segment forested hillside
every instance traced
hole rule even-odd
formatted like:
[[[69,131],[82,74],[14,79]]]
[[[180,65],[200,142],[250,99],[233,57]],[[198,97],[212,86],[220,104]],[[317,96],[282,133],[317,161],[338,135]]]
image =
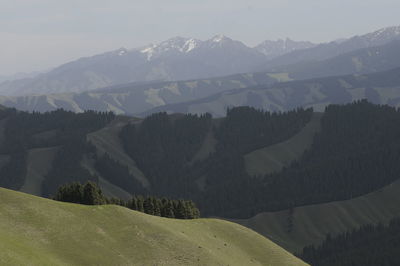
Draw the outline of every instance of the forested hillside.
[[[303,253],[298,256],[312,265],[319,266],[374,266],[378,265],[383,266],[400,265],[400,255],[399,251],[400,245],[400,219],[394,219],[386,226],[381,224],[377,225],[365,225],[358,229],[335,236],[328,235],[326,239],[321,245],[316,247],[310,246],[304,248]]]
[[[372,104],[366,101],[361,101],[346,105],[330,105],[319,120],[320,127],[319,131],[309,131],[312,143],[303,153],[286,163],[282,170],[272,171],[265,175],[250,176],[245,156],[254,151],[284,142],[295,136],[309,124],[313,115],[312,109],[299,109],[282,113],[273,113],[246,107],[228,109],[226,118],[214,120],[211,115],[169,115],[165,113],[154,114],[142,120],[122,120],[116,124],[114,114],[89,112],[77,114],[60,110],[46,114],[18,112],[10,109],[2,110],[4,134],[4,140],[1,148],[3,165],[0,170],[3,174],[0,180],[2,186],[19,190],[26,182],[28,160],[27,154],[36,149],[58,147],[48,171],[40,182],[42,188],[40,195],[49,196],[54,194],[59,186],[74,181],[83,183],[89,180],[103,184],[108,183],[104,192],[110,194],[110,187],[115,192],[117,188],[130,194],[189,199],[195,201],[204,216],[210,215],[234,218],[248,218],[260,212],[284,210],[299,206],[349,199],[375,191],[397,180],[400,169],[396,161],[400,154],[400,143],[397,138],[400,133],[400,113],[395,108]],[[99,153],[99,147],[88,140],[87,136],[106,126],[120,128],[113,133],[122,145],[117,157],[115,148],[102,147],[105,152]],[[124,152],[130,160],[120,157]]]
[[[128,125],[121,132],[121,138],[127,153],[135,160],[139,167],[151,181],[156,192],[168,195],[179,195],[186,198],[192,198],[207,215],[225,215],[228,211],[232,212],[239,209],[254,198],[249,195],[254,187],[262,186],[261,180],[252,178],[246,173],[243,156],[250,151],[268,146],[286,140],[300,131],[310,120],[312,113],[312,109],[306,110],[301,109],[285,113],[271,113],[247,107],[242,107],[228,110],[226,118],[213,125],[210,115],[196,116],[198,115],[169,116],[165,113],[154,114],[145,119],[140,124]],[[199,150],[209,130],[217,142],[213,152],[203,160],[197,161],[192,160],[197,150]],[[241,215],[250,215],[247,210]]]

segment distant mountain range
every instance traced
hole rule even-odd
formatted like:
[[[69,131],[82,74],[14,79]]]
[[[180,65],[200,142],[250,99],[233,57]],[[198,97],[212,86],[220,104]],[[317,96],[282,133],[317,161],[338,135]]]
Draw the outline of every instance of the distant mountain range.
[[[170,81],[207,78],[242,73],[252,72],[270,59],[295,50],[311,47],[315,45],[308,42],[298,42],[290,40],[266,41],[254,48],[250,48],[241,42],[233,40],[223,35],[218,35],[206,41],[190,38],[175,37],[160,43],[130,50],[124,48],[91,57],[83,58],[60,66],[48,72],[35,77],[24,76],[19,80],[11,80],[0,84],[0,95],[24,95],[90,91],[99,88],[134,82],[159,81]]]
[[[249,105],[272,110],[286,110],[295,106],[286,103],[294,92],[276,92],[275,96],[262,97],[240,94],[244,91],[252,91],[255,86],[261,86],[262,89],[270,91],[274,89],[273,83],[293,81],[279,85],[279,89],[294,85],[295,80],[311,79],[311,83],[315,83],[315,78],[333,76],[358,75],[385,71],[400,67],[400,41],[393,41],[381,46],[361,49],[343,54],[326,60],[286,66],[277,68],[281,72],[273,73],[264,72],[248,74],[240,74],[216,78],[185,81],[134,83],[94,90],[89,92],[49,94],[24,96],[0,96],[0,103],[6,106],[28,111],[48,111],[62,108],[76,112],[91,109],[102,111],[112,111],[119,114],[138,114],[165,110],[171,112],[210,112],[217,116],[224,115],[227,106]],[[288,102],[295,101],[299,106],[313,104],[321,100],[322,95],[316,95],[304,102],[293,99]],[[334,96],[331,95],[325,102],[330,103]],[[315,94],[319,88],[313,88]],[[305,95],[301,95],[296,98],[300,99]]]
[[[158,44],[130,50],[124,48],[91,57],[84,58],[65,64],[37,77],[8,82],[0,84],[0,94],[7,95],[43,94],[65,92],[81,92],[109,86],[133,82],[154,81],[165,81],[195,79],[221,76],[239,73],[251,72],[257,66],[266,61],[266,56],[256,49],[248,47],[239,41],[235,41],[224,36],[217,36],[207,41],[177,37]]]
[[[318,45],[310,42],[286,40],[266,41],[253,48],[247,46],[241,42],[233,40],[223,35],[218,35],[206,41],[189,38],[176,37],[163,42],[129,50],[124,48],[98,55],[79,59],[65,64],[36,76],[21,76],[22,79],[4,78],[9,80],[0,84],[0,95],[10,96],[40,94],[47,94],[90,91],[95,89],[134,82],[165,81],[200,79],[243,73],[258,72],[288,72],[280,70],[283,66],[320,61],[360,49],[383,45],[400,38],[400,27],[388,27],[375,32],[343,40]]]
[[[279,67],[275,70],[288,73],[291,79],[307,79],[320,77],[337,76],[349,74],[358,74],[378,72],[400,67],[400,40],[396,40],[381,46],[364,48],[339,55],[335,57],[320,61],[314,62],[299,63],[287,66]]]
[[[394,26],[381,29],[374,32],[359,36],[355,36],[351,38],[343,40],[320,44],[312,48],[295,51],[273,59],[266,63],[262,69],[270,71],[274,69],[275,67],[307,62],[314,61],[319,61],[327,59],[346,53],[354,51],[359,49],[380,46],[395,40],[400,40],[400,26]]]

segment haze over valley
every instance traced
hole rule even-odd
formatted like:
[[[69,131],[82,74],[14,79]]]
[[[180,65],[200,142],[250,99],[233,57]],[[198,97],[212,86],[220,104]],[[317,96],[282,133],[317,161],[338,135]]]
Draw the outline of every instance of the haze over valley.
[[[399,3],[393,0],[332,2],[248,1],[161,2],[157,0],[144,3],[119,0],[114,3],[103,1],[58,1],[39,0],[10,2],[0,0],[3,46],[0,50],[0,213],[0,265],[296,265],[353,266],[400,265],[400,178],[400,26],[398,16]]]

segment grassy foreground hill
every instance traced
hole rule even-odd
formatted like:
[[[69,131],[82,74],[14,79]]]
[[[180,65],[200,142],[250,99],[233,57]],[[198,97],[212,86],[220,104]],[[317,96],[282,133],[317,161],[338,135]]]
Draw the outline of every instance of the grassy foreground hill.
[[[109,205],[103,206],[87,206],[58,202],[30,195],[1,188],[0,195],[0,265],[7,265],[275,265],[307,265],[269,240],[246,228],[236,224],[216,219],[176,220],[150,216],[121,207]]]

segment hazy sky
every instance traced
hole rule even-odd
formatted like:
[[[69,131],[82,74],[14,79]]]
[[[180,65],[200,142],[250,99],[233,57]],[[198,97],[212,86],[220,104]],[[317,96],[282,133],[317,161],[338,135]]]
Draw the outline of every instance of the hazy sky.
[[[321,42],[368,32],[387,26],[400,25],[399,11],[400,7],[400,0],[144,0],[140,1],[134,0],[0,0],[0,75],[39,70],[49,68],[77,58],[123,47],[130,48],[164,40],[174,36],[193,37],[201,39],[207,39],[217,34],[223,34],[252,46],[266,39],[273,39],[289,37],[296,40],[306,40]]]

